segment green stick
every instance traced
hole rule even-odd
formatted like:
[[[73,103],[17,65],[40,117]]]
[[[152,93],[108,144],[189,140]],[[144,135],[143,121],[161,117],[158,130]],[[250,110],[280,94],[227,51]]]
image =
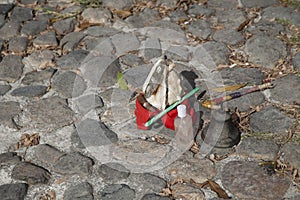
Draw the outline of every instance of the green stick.
[[[151,125],[156,121],[162,117],[175,107],[180,104],[185,100],[192,96],[193,95],[198,91],[200,90],[200,87],[197,87],[195,88],[188,93],[179,100],[174,103],[168,107],[168,108],[161,112],[156,115],[148,121],[145,124],[146,127],[149,127]]]

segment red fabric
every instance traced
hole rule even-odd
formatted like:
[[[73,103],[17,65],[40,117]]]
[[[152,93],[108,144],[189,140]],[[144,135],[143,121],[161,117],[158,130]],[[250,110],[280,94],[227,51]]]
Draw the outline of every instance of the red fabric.
[[[136,98],[136,110],[135,108],[136,123],[138,128],[143,130],[147,130],[148,128],[143,125],[152,117],[158,113],[159,113],[159,111],[153,112],[151,112],[143,107]],[[177,110],[176,108],[170,111],[164,116],[161,119],[165,127],[166,127],[173,130],[175,129],[174,125],[174,121],[177,116]],[[192,118],[194,124],[196,120],[195,110],[194,112],[194,110],[190,105],[188,100],[185,100],[182,104],[186,105],[187,109],[187,114],[189,114]]]

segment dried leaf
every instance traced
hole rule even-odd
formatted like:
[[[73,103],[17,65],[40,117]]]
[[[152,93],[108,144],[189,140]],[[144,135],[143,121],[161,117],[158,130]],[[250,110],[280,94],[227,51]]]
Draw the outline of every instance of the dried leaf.
[[[201,189],[202,188],[203,188],[208,185],[208,181],[206,181],[202,183],[198,183],[196,182],[192,179],[190,179],[190,184],[197,188]]]
[[[55,200],[56,198],[56,194],[54,190],[51,190],[49,196],[50,194],[50,200]]]
[[[78,28],[80,29],[75,31],[77,31],[85,29],[92,26],[102,26],[105,24],[99,23],[92,23],[85,21],[84,21],[81,23],[80,24]]]
[[[126,80],[124,78],[122,73],[120,72],[118,72],[117,75],[117,83],[121,89],[126,90],[128,89]]]
[[[212,191],[216,192],[219,198],[227,199],[231,199],[230,198],[227,194],[225,190],[224,190],[215,182],[209,179],[208,178],[208,183]]]
[[[132,12],[125,10],[123,10],[113,9],[112,12],[117,15],[121,18],[124,19],[133,14],[132,13]]]
[[[212,91],[216,92],[220,92],[231,91],[237,90],[246,86],[248,84],[246,83],[242,84],[239,84],[227,86],[217,88],[213,88]]]
[[[242,24],[241,23],[237,29],[237,31],[241,31],[251,22],[251,18],[246,19]]]

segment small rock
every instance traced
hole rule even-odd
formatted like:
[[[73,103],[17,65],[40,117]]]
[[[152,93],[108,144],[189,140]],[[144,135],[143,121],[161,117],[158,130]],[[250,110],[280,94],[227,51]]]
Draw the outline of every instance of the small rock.
[[[111,37],[113,43],[116,49],[116,54],[119,55],[123,55],[128,52],[138,49],[140,44],[139,41],[135,35],[128,33],[119,33],[121,34],[117,34]]]
[[[249,56],[249,61],[267,68],[274,68],[279,59],[280,59],[284,58],[287,54],[286,46],[282,41],[277,38],[272,37],[268,36],[264,36],[260,35],[262,36],[255,36],[246,41],[245,47],[245,51]]]
[[[51,177],[51,174],[45,169],[39,166],[32,164],[28,162],[21,162],[16,164],[12,171],[12,178],[28,182],[30,184],[47,184],[49,181]]]
[[[109,24],[110,21],[112,17],[110,11],[107,10],[102,8],[88,8],[84,10],[81,15],[83,20],[84,21],[93,24],[105,24],[103,25]]]
[[[62,156],[54,163],[53,164],[53,171],[54,171],[61,174],[68,175],[72,175],[76,174],[83,175],[87,175],[91,173],[91,169],[94,163],[92,159],[79,153],[75,152],[75,153],[66,154]]]
[[[162,51],[161,46],[159,39],[155,38],[147,38],[147,39],[144,44],[144,49],[143,54],[144,52],[144,58],[147,60],[151,60],[149,59],[160,57],[162,55]]]
[[[105,26],[92,26],[88,27],[86,32],[87,34],[88,35],[96,37],[107,37],[112,36],[118,33],[119,31],[113,28]]]
[[[0,192],[1,200],[24,200],[28,190],[28,185],[25,183],[14,183],[12,184],[8,184],[0,185]]]
[[[34,20],[25,22],[21,30],[21,34],[24,35],[29,36],[33,36],[37,35],[43,31],[46,30],[47,26],[48,20],[42,19],[40,20]]]
[[[24,64],[22,62],[22,58],[21,56],[13,55],[8,55],[6,56],[5,56],[0,64],[0,80],[6,81],[9,82],[14,82],[21,77],[21,75],[23,71]]]
[[[125,200],[134,199],[135,197],[135,191],[128,186],[129,185],[121,184],[122,185],[117,184],[113,184],[105,187],[101,192],[101,199],[104,200],[113,200],[111,199]]]
[[[27,86],[14,89],[11,93],[12,96],[16,96],[33,97],[38,97],[42,96],[47,92],[48,88],[47,86],[35,85],[37,86]]]
[[[36,37],[33,41],[33,45],[37,46],[50,47],[48,46],[54,47],[58,45],[57,38],[56,39],[56,34],[53,32],[47,32],[43,34]]]
[[[67,189],[64,193],[64,195],[63,199],[66,200],[73,200],[77,199],[88,200],[93,200],[94,198],[93,193],[93,189],[92,185],[87,182],[83,182],[76,185],[72,186],[68,188]]]
[[[283,156],[286,161],[293,167],[298,169],[299,171],[300,169],[300,146],[296,144],[294,144],[288,143],[284,145],[281,150],[283,152]]]
[[[274,82],[275,86],[274,88],[270,90],[271,95],[270,99],[285,104],[299,104],[300,102],[300,77],[296,75],[291,74],[289,75],[288,75],[278,79]],[[292,90],[294,92],[291,92],[291,88]]]
[[[211,28],[210,27],[209,23],[208,23],[205,21],[200,19],[198,20],[193,22],[189,25],[187,30],[195,36],[201,38],[199,39],[204,39],[204,40],[208,38],[212,32]]]
[[[13,9],[11,18],[12,20],[22,22],[27,21],[33,19],[33,10],[31,8],[23,7],[14,7],[14,9]]]
[[[75,100],[75,104],[80,112],[80,113],[85,114],[91,110],[94,109],[101,107],[105,106],[104,105],[103,101],[101,97],[95,94],[86,94],[88,95],[81,96],[77,99]]]
[[[213,15],[214,15],[215,11],[214,9],[208,8],[207,7],[196,4],[193,4],[189,6],[188,13],[189,14],[193,16],[202,16],[209,17]]]
[[[23,59],[24,64],[29,65],[32,69],[33,70],[42,69],[47,67],[50,65],[52,65],[52,62],[54,57],[53,52],[47,49],[45,49],[45,50],[33,52],[32,54],[27,57]]]
[[[290,185],[290,180],[286,177],[274,175],[269,175],[263,167],[259,166],[259,164],[255,162],[237,161],[231,161],[225,165],[221,173],[222,177],[222,185],[232,193],[239,199],[253,199],[257,200],[262,199],[282,199],[284,195],[288,189]],[[270,191],[272,192],[265,192]]]
[[[155,22],[159,20],[160,18],[158,11],[153,9],[145,8],[142,12],[138,12],[140,13],[128,17],[125,21],[129,23],[131,25],[136,28],[142,28],[146,26],[148,26]]]
[[[70,51],[77,47],[81,40],[84,38],[85,34],[82,32],[72,32],[68,34],[63,37],[60,42],[60,46],[64,48],[62,49],[65,51]]]
[[[52,88],[57,92],[63,97],[68,98],[76,97],[80,95],[85,91],[86,87],[87,87],[85,82],[82,77],[81,77],[75,73],[70,71],[66,71],[61,73],[56,73],[54,77],[52,79]]]
[[[127,169],[123,166],[119,164],[115,163],[110,163],[106,164],[102,164],[99,169],[98,172],[100,177],[104,179],[105,181],[114,182],[115,182],[128,178],[130,174],[129,170]]]
[[[168,58],[172,60],[183,61],[189,61],[189,60],[191,56],[190,55],[189,49],[187,47],[179,46],[170,46],[167,50],[165,54]]]
[[[300,70],[300,53],[298,53],[294,56],[293,61],[293,65],[294,69],[299,70]]]
[[[14,21],[9,21],[5,23],[0,29],[0,37],[5,40],[7,40],[14,37],[18,35],[20,30],[20,22]]]
[[[74,50],[69,53],[65,55],[64,55],[58,59],[56,63],[57,63],[58,67],[65,70],[72,69],[78,69],[82,63],[89,53],[88,51],[84,50]]]
[[[0,96],[5,95],[11,88],[11,86],[9,85],[0,85]]]
[[[27,37],[14,37],[16,38],[12,38],[9,42],[9,46],[8,50],[14,52],[21,52],[26,53],[23,51],[26,51],[28,41]]]
[[[292,124],[294,120],[286,116],[279,111],[274,107],[272,106],[268,106],[262,110],[251,115],[250,118],[250,127],[251,127],[253,131],[257,132],[276,133],[285,133],[287,130]]]
[[[145,194],[142,198],[141,200],[170,200],[172,199],[168,197],[164,197],[156,194]]]
[[[242,140],[241,143],[236,147],[237,154],[242,155],[240,156],[250,157],[263,160],[272,161],[273,161],[278,154],[279,150],[279,146],[274,142],[270,140],[260,140],[252,137]]]
[[[135,185],[140,188],[139,190],[144,192],[145,193],[153,193],[151,192],[157,193],[161,192],[166,186],[166,184],[167,184],[165,180],[159,177],[152,174],[146,173],[140,173],[136,174],[131,174],[129,178],[130,182],[132,182],[133,185]]]
[[[133,0],[116,0],[112,2],[111,0],[102,0],[101,2],[103,6],[108,7],[117,8],[115,9],[124,10],[129,10],[131,7],[133,3]]]
[[[213,39],[218,42],[222,42],[228,45],[236,45],[242,42],[244,39],[243,35],[239,32],[236,32],[238,31],[231,29],[227,29],[229,30],[222,30],[218,31],[213,35]]]
[[[21,157],[16,154],[18,153],[14,152],[8,152],[0,154],[0,166],[7,165],[15,164],[21,161]]]
[[[233,68],[227,68],[220,70],[220,72],[224,82],[224,84],[238,84],[247,83],[250,85],[258,85],[262,84],[263,80],[265,77],[264,75],[259,69],[255,68],[249,68],[235,67]]]
[[[0,113],[0,124],[6,126],[10,127],[11,128],[17,128],[15,123],[13,121],[13,117],[14,117],[21,113],[21,109],[19,103],[17,102],[10,101],[6,102],[1,102],[0,107],[1,112]]]
[[[64,153],[52,146],[47,144],[39,144],[35,149],[34,153],[36,158],[41,162],[49,166],[52,166],[58,159],[64,155]]]
[[[49,85],[49,82],[51,78],[56,70],[52,68],[47,68],[47,69],[39,71],[35,71],[31,72],[25,74],[24,78],[22,80],[22,84],[28,85],[37,84],[44,84]]]
[[[272,6],[280,4],[280,1],[278,0],[261,1],[259,0],[242,0],[241,2],[245,7],[249,8],[253,7],[260,8]]]
[[[186,184],[182,184],[178,183],[177,184],[172,186],[171,189],[172,193],[172,197],[176,199],[180,199],[187,200],[191,199],[200,200],[204,200],[205,195],[204,194],[201,190],[194,187],[190,186]]]
[[[74,18],[69,18],[61,20],[55,22],[53,25],[53,27],[58,34],[63,35],[69,33],[73,31],[75,27],[76,21]]]

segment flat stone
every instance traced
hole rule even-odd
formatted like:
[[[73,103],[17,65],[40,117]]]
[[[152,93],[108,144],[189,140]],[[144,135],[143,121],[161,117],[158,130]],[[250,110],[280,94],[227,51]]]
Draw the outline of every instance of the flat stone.
[[[64,153],[52,146],[48,144],[40,144],[35,148],[34,152],[34,156],[38,159],[37,160],[47,165],[52,167],[52,166],[58,159],[64,155]]]
[[[88,8],[84,10],[81,15],[83,20],[84,21],[93,24],[93,23],[98,24],[105,24],[105,25],[110,23],[111,15],[110,11],[102,8]]]
[[[123,55],[128,52],[135,50],[137,50],[139,47],[140,43],[136,36],[132,34],[128,33],[119,33],[121,34],[117,34],[111,37],[113,43],[116,49],[116,54],[119,55]]]
[[[104,105],[103,101],[101,97],[95,94],[88,94],[86,95],[80,96],[79,98],[75,100],[75,103],[77,107],[80,112],[80,113],[85,114],[91,110],[94,109],[99,108],[104,106]]]
[[[131,67],[135,67],[139,66],[143,64],[145,64],[142,58],[134,54],[127,54],[125,55],[120,58],[122,63]]]
[[[84,182],[77,184],[70,187],[66,189],[65,193],[64,191],[64,195],[63,199],[66,200],[82,199],[83,200],[94,200],[93,192],[93,188],[91,184],[87,182]]]
[[[202,16],[209,17],[215,14],[215,10],[202,5],[195,4],[191,4],[193,5],[190,5],[188,10],[188,14],[194,16]]]
[[[258,85],[262,84],[263,80],[265,77],[265,76],[259,69],[255,68],[249,68],[233,67],[235,68],[230,68],[222,69],[220,72],[224,82],[224,84],[236,84],[247,83],[250,85]]]
[[[14,89],[11,93],[12,96],[16,96],[33,97],[38,97],[42,96],[47,92],[48,88],[47,86],[35,85],[37,86],[27,86],[21,87]]]
[[[14,122],[13,121],[13,117],[14,117],[21,113],[21,109],[19,104],[18,102],[8,101],[6,102],[1,102],[0,107],[1,112],[0,113],[0,124],[6,126],[10,127],[11,128],[17,128]]]
[[[262,19],[268,20],[272,20],[271,21],[276,19],[287,20],[292,24],[297,25],[295,26],[300,26],[299,14],[300,13],[292,11],[294,10],[293,7],[276,6],[276,7],[271,6],[264,9],[263,12]]]
[[[70,98],[79,96],[80,95],[85,91],[87,87],[85,82],[82,77],[71,71],[67,71],[63,72],[60,72],[56,73],[52,79],[52,83],[51,85],[54,90],[59,93],[62,97],[66,98]]]
[[[110,38],[109,37],[105,37],[95,38],[87,36],[83,39],[86,46],[87,51],[91,51],[91,54],[95,55],[110,56],[114,55],[115,53],[115,48]],[[120,56],[122,56],[121,54]]]
[[[151,66],[146,64],[138,67],[132,68],[125,72],[123,76],[127,83],[137,88],[141,88],[145,81],[151,69]]]
[[[145,193],[159,193],[165,188],[167,184],[165,180],[159,177],[149,173],[139,173],[135,174],[131,174],[129,178],[130,182],[140,188],[139,190],[143,191]]]
[[[9,21],[5,23],[0,29],[0,37],[5,40],[7,40],[14,37],[18,35],[20,31],[20,22],[14,21]]]
[[[237,107],[240,112],[245,112],[250,110],[250,109],[259,105],[265,102],[265,98],[263,94],[260,92],[254,92],[240,97],[226,102],[226,107],[227,107],[232,111],[234,111],[235,107],[236,109]],[[240,89],[242,90],[246,90],[245,87],[244,89]]]
[[[259,0],[242,0],[241,2],[244,6],[248,8],[254,7],[258,8],[259,6],[260,8],[272,6],[280,4],[280,1],[278,0],[261,1]]]
[[[116,0],[112,2],[113,1],[107,0],[102,0],[101,2],[103,6],[108,7],[117,8],[115,9],[124,10],[129,10],[131,7],[133,3],[133,0]]]
[[[22,80],[22,84],[28,85],[37,84],[44,84],[48,85],[50,81],[51,77],[52,77],[56,70],[52,68],[47,68],[47,69],[39,71],[33,71],[25,74],[24,78]]]
[[[283,59],[287,54],[286,46],[282,41],[277,38],[266,36],[260,35],[262,36],[255,36],[246,41],[245,47],[245,51],[249,56],[249,61],[267,68],[274,68],[279,59]]]
[[[220,25],[224,27],[224,29],[237,29],[246,19],[243,11],[237,9],[234,9],[230,10],[217,10],[215,15],[217,19],[218,25]],[[225,4],[225,1],[222,1],[222,4]],[[238,2],[230,1],[236,3]],[[216,2],[215,0],[213,1]],[[229,3],[228,5],[230,5]]]
[[[44,50],[40,51],[38,51],[34,52],[27,57],[24,58],[23,61],[24,64],[29,66],[33,69],[32,70],[42,69],[47,67],[51,65],[54,58],[54,56],[53,52],[47,49]]]
[[[26,21],[33,19],[33,10],[31,8],[23,7],[17,7],[17,6],[13,8],[11,19],[15,21],[23,22]]]
[[[33,45],[38,46],[48,47],[51,46],[53,47],[58,46],[57,37],[56,39],[56,34],[53,32],[47,32],[43,34],[36,37],[33,41]]]
[[[185,33],[186,32],[176,30],[163,28],[157,27],[146,27],[142,29],[142,33],[144,33],[148,38],[152,38],[157,39],[159,38],[160,42],[165,42],[169,44],[180,45],[186,45],[187,43],[187,39]]]
[[[74,116],[74,112],[69,108],[67,103],[66,100],[58,97],[51,97],[49,98],[33,101],[25,108],[28,110],[28,114],[31,120],[30,124],[27,124],[36,128],[40,128],[44,130],[51,130],[63,127],[72,123],[73,121]]]
[[[2,200],[24,200],[27,194],[28,189],[28,185],[25,183],[15,183],[11,184],[8,184],[0,185],[0,195]]]
[[[182,20],[187,20],[188,18],[187,14],[182,10],[176,9],[178,10],[173,11],[169,13],[169,18],[170,16],[171,21],[175,22],[184,21]]]
[[[162,196],[152,193],[153,194],[145,194],[142,198],[141,200],[171,200],[171,198]]]
[[[29,36],[33,36],[37,35],[43,31],[46,30],[48,21],[47,19],[42,19],[40,20],[34,20],[25,22],[21,30],[21,34],[24,35]]]
[[[88,27],[86,31],[87,35],[93,36],[96,37],[103,37],[112,36],[118,33],[119,33],[119,31],[113,28],[105,26],[91,26],[89,27]]]
[[[8,152],[0,154],[0,166],[9,165],[15,164],[21,161],[21,157],[16,154],[18,153],[14,152]]]
[[[177,24],[168,20],[160,20],[153,22],[151,25],[151,26],[156,27],[158,27],[166,29],[171,29],[177,31],[182,31],[182,28]]]
[[[257,132],[276,133],[285,133],[287,130],[292,124],[294,120],[288,117],[283,114],[273,106],[268,106],[262,110],[251,115],[250,118],[250,127],[251,127],[253,131]]]
[[[92,167],[94,163],[92,159],[79,153],[75,152],[75,153],[66,154],[62,156],[54,163],[53,164],[53,171],[54,171],[60,174],[69,175],[88,175],[91,173]]]
[[[238,4],[238,2],[230,0],[225,0],[221,1],[215,0],[211,0],[207,2],[208,7],[209,7],[221,10],[230,10],[236,8],[237,8]]]
[[[129,23],[131,25],[136,28],[142,28],[146,26],[148,26],[160,19],[159,12],[153,9],[145,8],[142,12],[139,12],[139,13],[128,17],[125,21]]]
[[[231,29],[226,29],[228,30],[221,30],[214,33],[213,38],[214,40],[218,42],[222,42],[228,45],[236,45],[242,42],[244,39],[243,35],[235,30]]]
[[[152,59],[153,58],[160,57],[162,55],[162,51],[160,41],[158,38],[147,38],[145,42],[144,43],[144,47],[143,54],[145,59],[148,60]]]
[[[237,146],[236,150],[238,155],[245,156],[243,157],[249,158],[249,157],[262,160],[273,161],[278,154],[279,150],[279,146],[274,142],[270,140],[263,140],[257,139],[253,137],[249,137],[242,140],[240,144]]]
[[[280,78],[276,79],[275,83],[274,81],[275,86],[274,88],[270,90],[271,95],[270,99],[278,102],[278,101],[285,104],[299,104],[300,102],[300,77],[296,75],[291,74]],[[291,88],[292,90],[294,92],[291,92]]]
[[[208,39],[208,38],[211,34],[212,33],[212,29],[210,28],[210,24],[204,20],[198,19],[198,20],[193,22],[189,25],[187,30],[195,36],[200,38],[201,39]]]
[[[9,85],[0,85],[0,96],[5,95],[11,88],[11,86]]]
[[[64,51],[69,51],[74,50],[74,47],[75,49],[83,38],[84,38],[85,34],[82,32],[72,32],[70,33],[69,33],[62,38],[60,42],[60,46],[62,47]]]
[[[0,14],[3,15],[7,15],[10,10],[11,12],[12,7],[13,9],[13,4],[9,4],[7,3],[5,4],[0,4]]]
[[[191,57],[191,55],[188,48],[187,47],[179,46],[170,46],[166,51],[165,55],[168,56],[166,57],[172,60],[181,61],[189,61]]]
[[[74,69],[78,69],[82,63],[89,53],[88,51],[84,50],[74,50],[69,53],[65,55],[64,55],[57,60],[57,62],[56,62],[58,67],[65,70]]]
[[[69,33],[73,31],[75,27],[76,21],[74,18],[68,18],[64,19],[57,21],[53,24],[53,27],[58,34],[63,35]]]
[[[14,82],[20,78],[23,71],[24,64],[22,62],[22,58],[21,56],[13,55],[9,55],[5,56],[0,64],[0,80],[6,81],[9,82]]]
[[[194,158],[189,158],[185,155],[183,155],[173,163],[164,169],[171,180],[176,180],[180,179],[184,180],[188,182],[192,179],[200,184],[208,179],[212,179],[215,176],[217,172],[215,167],[211,161],[207,159],[201,159],[196,157]]]
[[[28,41],[27,37],[14,37],[16,38],[12,38],[9,42],[9,46],[8,50],[14,52],[21,52],[25,53],[27,47]]]
[[[221,173],[222,179],[222,185],[232,193],[239,199],[256,199],[254,200],[263,199],[282,199],[284,195],[287,191],[290,185],[290,180],[286,177],[281,176],[277,175],[269,175],[264,168],[255,162],[235,161],[231,161],[225,165]],[[272,192],[265,192],[270,191]]]
[[[114,143],[118,141],[118,135],[106,127],[104,123],[95,120],[89,119],[84,119],[86,120],[79,122],[81,123],[76,124],[76,129],[79,136],[82,142],[86,147],[93,146],[98,146],[106,145]]]
[[[101,192],[101,199],[104,200],[109,200],[114,199],[123,200],[134,199],[135,197],[135,191],[128,186],[129,185],[121,184],[113,184],[105,187]]]
[[[294,69],[299,70],[300,68],[300,53],[298,53],[294,56],[293,61],[293,65]]]
[[[275,22],[269,21],[261,21],[257,23],[252,25],[248,25],[250,26],[246,28],[247,32],[248,32],[255,35],[262,34],[260,35],[265,35],[276,36],[283,32],[284,32],[285,28],[283,25]]]
[[[47,184],[49,181],[51,177],[51,176],[50,172],[45,169],[41,167],[28,162],[20,162],[16,164],[17,165],[13,168],[11,177],[14,179],[25,181],[29,184]]]
[[[172,186],[171,185],[172,196],[173,198],[178,199],[191,199],[204,200],[205,198],[204,192],[201,191],[201,190],[186,184],[182,184],[178,183]]]
[[[121,180],[126,179],[129,177],[130,173],[128,169],[127,169],[123,166],[119,164],[115,163],[110,163],[106,164],[102,164],[99,168],[98,173],[101,178],[103,178],[103,180],[110,182],[116,182]]]
[[[300,146],[296,144],[286,143],[281,149],[282,153],[283,151],[283,156],[286,161],[293,167],[298,169],[299,171],[300,167]]]

